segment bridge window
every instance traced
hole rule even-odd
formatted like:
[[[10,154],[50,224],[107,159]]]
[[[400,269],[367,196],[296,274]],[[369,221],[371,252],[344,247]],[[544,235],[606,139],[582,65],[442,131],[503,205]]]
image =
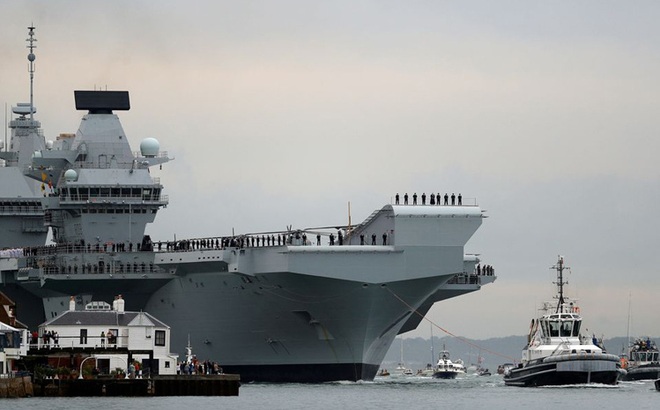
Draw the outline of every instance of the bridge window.
[[[580,327],[581,322],[578,320],[576,320],[573,325],[573,333],[572,335],[576,337],[579,335]]]

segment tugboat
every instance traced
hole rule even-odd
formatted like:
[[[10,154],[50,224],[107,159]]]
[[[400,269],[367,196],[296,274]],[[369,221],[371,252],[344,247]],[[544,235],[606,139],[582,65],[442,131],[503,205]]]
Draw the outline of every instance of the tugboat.
[[[646,339],[638,339],[630,346],[628,354],[628,358],[621,358],[622,366],[627,370],[627,374],[621,379],[624,381],[647,380],[651,380],[660,378],[660,368],[659,357],[660,353],[654,341],[647,337]]]
[[[544,314],[536,320],[532,320],[527,346],[523,349],[521,363],[503,374],[505,384],[511,386],[524,386],[565,385],[596,383],[613,385],[618,383],[619,378],[627,372],[620,368],[619,359],[616,355],[607,354],[596,338],[584,337],[580,334],[582,319],[579,308],[575,300],[569,300],[564,294],[563,288],[566,283],[563,278],[563,271],[570,268],[564,267],[564,258],[560,255],[557,264],[551,268],[557,270],[557,280],[558,294],[556,303],[546,302],[543,308]]]
[[[466,370],[461,360],[457,360],[456,362],[451,362],[449,352],[443,348],[443,350],[440,354],[440,357],[437,364],[433,377],[443,379],[452,379],[456,378],[460,374],[465,374]]]

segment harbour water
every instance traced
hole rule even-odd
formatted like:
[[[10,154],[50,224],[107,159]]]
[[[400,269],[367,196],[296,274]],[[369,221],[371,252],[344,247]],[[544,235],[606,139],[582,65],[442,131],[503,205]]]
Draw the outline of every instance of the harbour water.
[[[31,410],[35,409],[64,410],[84,408],[97,408],[105,410],[156,410],[189,408],[200,409],[222,408],[231,409],[285,409],[290,410],[329,409],[443,408],[456,409],[513,409],[525,407],[537,409],[567,409],[586,408],[609,409],[657,409],[660,404],[660,392],[656,391],[652,381],[636,382],[623,382],[616,386],[597,385],[530,388],[506,387],[499,375],[482,377],[472,376],[454,380],[440,380],[413,377],[405,378],[378,378],[373,382],[343,382],[316,384],[246,384],[241,387],[239,397],[167,397],[145,398],[32,398],[0,401],[0,408],[10,408],[14,410]]]

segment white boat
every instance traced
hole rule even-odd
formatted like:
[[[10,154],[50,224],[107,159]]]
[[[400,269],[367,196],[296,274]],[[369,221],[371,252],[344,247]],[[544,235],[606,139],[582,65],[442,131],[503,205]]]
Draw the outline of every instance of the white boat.
[[[463,363],[460,359],[454,362],[450,358],[449,352],[445,350],[443,345],[443,350],[441,353],[434,372],[433,375],[434,378],[449,379],[455,379],[458,375],[466,374],[466,369]]]
[[[400,362],[399,362],[394,374],[399,375],[409,376],[413,376],[414,374],[411,368],[406,367],[403,357],[403,338],[400,338],[401,344]]]
[[[505,385],[522,386],[564,385],[593,383],[616,384],[621,376],[625,374],[625,370],[620,369],[619,358],[615,355],[605,353],[602,346],[595,338],[580,335],[582,320],[577,302],[564,296],[563,287],[566,283],[563,279],[564,263],[563,257],[560,256],[557,264],[553,268],[557,270],[558,279],[556,283],[558,287],[557,302],[546,302],[542,310],[546,313],[536,320],[532,320],[527,346],[523,350],[521,363],[504,373]]]
[[[435,372],[435,367],[430,363],[429,362],[424,369],[419,369],[417,372],[417,376],[422,377],[432,377]]]

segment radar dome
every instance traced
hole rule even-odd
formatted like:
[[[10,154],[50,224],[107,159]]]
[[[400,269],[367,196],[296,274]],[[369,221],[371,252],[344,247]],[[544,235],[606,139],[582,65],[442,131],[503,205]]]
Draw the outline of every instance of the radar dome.
[[[39,151],[35,151],[32,156],[32,158],[42,158],[42,153]]]
[[[64,177],[67,182],[72,182],[77,180],[78,176],[76,171],[72,169],[69,169],[64,173]]]
[[[54,143],[52,140],[48,140],[47,142],[46,140],[46,147],[48,150],[52,150]]]
[[[160,145],[157,139],[153,138],[146,138],[140,143],[140,148],[141,154],[145,157],[153,157],[157,156],[160,148]]]

